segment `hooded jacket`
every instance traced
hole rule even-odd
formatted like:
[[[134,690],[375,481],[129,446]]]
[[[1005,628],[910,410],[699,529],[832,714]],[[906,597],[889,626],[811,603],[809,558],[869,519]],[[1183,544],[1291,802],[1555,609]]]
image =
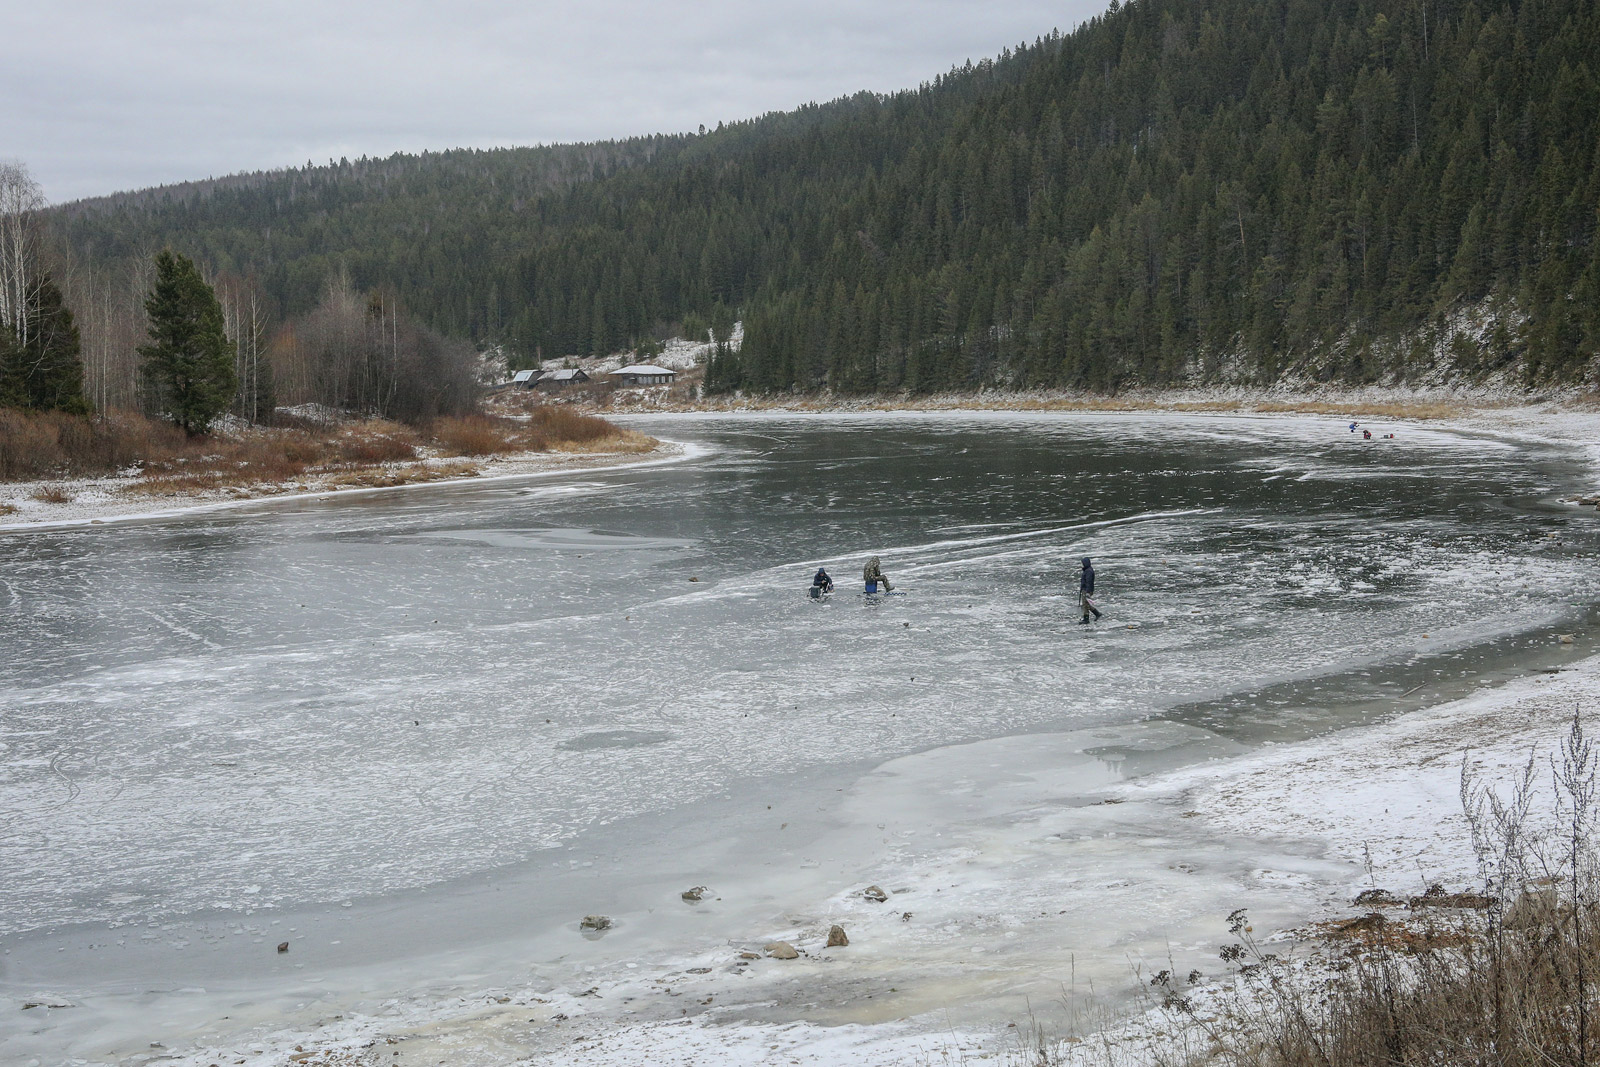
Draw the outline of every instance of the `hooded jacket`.
[[[1086,594],[1093,594],[1095,589],[1095,573],[1089,557],[1083,557],[1082,562],[1082,570],[1080,576],[1080,592]]]

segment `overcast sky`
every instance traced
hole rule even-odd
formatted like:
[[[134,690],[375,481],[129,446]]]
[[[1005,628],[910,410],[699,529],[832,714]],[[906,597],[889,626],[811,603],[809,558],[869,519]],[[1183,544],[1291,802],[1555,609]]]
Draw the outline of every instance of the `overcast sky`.
[[[671,3],[630,0],[491,2],[484,0],[251,0],[231,3],[187,0],[0,0],[0,159],[23,160],[52,202],[240,171],[427,149],[521,145],[683,131],[867,89],[882,91],[911,87],[970,58],[978,59],[1059,28],[1067,30],[1104,7],[1104,0],[710,0]]]

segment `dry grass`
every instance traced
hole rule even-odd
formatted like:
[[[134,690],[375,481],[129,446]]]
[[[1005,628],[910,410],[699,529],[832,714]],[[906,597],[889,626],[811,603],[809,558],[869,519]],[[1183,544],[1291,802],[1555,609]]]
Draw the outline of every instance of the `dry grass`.
[[[443,454],[461,456],[486,456],[509,451],[526,450],[519,447],[517,424],[511,420],[484,416],[467,416],[436,420],[433,429],[433,441]]]
[[[0,502],[0,517],[16,514],[18,510],[16,506],[8,503]]]
[[[445,456],[469,458],[520,452],[579,451],[641,452],[655,447],[654,440],[566,408],[537,405],[523,418],[472,416],[439,420],[425,433],[394,422],[370,420],[321,425],[306,422],[191,438],[167,424],[120,412],[98,418],[0,409],[0,481],[107,476],[138,468],[139,478],[119,488],[123,494],[159,498],[214,494],[255,495],[319,487],[387,487],[480,474],[475,463],[422,462],[423,449]],[[34,494],[34,499],[55,503],[71,502],[70,492],[49,484]]]
[[[72,502],[75,496],[63,487],[58,485],[43,485],[30,494],[30,498],[39,502],[53,504],[67,504]]]
[[[77,477],[110,474],[146,457],[182,451],[188,439],[173,427],[136,416],[113,414],[95,418],[51,412],[35,413],[0,407],[0,481],[23,481],[51,477]]]
[[[321,482],[322,487],[338,489],[359,488],[388,488],[458,478],[475,477],[482,473],[482,468],[472,462],[456,461],[448,463],[360,470],[332,475]]]
[[[416,431],[402,424],[376,419],[356,424],[341,431],[336,439],[336,450],[339,461],[354,464],[371,464],[403,462],[417,459],[420,440]]]
[[[528,403],[522,407],[527,413],[521,417],[478,415],[436,420],[432,428],[432,441],[442,454],[458,456],[486,456],[514,452],[647,452],[657,444],[653,439],[621,428],[603,418],[578,412],[567,406],[542,403]]]
[[[1600,865],[1595,832],[1600,826],[1600,760],[1576,712],[1561,751],[1546,762],[1530,759],[1508,798],[1481,788],[1464,772],[1461,792],[1483,878],[1482,892],[1448,893],[1436,886],[1406,901],[1378,889],[1363,893],[1356,903],[1385,909],[1318,926],[1327,966],[1298,967],[1262,951],[1252,940],[1242,910],[1229,918],[1239,942],[1223,948],[1222,958],[1240,962],[1238,982],[1202,1011],[1166,972],[1158,976],[1170,1025],[1160,1026],[1139,1062],[1157,1067],[1388,1067],[1590,1067],[1600,1063]],[[1034,1064],[1110,1065],[1130,1062],[1110,1054],[1084,1057],[1049,1041],[1039,1043]],[[1555,805],[1546,825],[1534,824],[1532,798],[1541,779],[1554,787]]]

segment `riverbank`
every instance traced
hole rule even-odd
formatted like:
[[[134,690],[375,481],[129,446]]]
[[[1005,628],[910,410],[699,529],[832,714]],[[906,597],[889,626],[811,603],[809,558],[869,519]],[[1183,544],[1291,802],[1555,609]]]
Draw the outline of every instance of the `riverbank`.
[[[1502,382],[1470,387],[1343,386],[1286,385],[1268,388],[1240,385],[1216,385],[1175,388],[1129,388],[1114,394],[1060,390],[1014,390],[989,388],[960,392],[856,396],[832,394],[722,394],[696,397],[693,381],[669,387],[610,388],[598,391],[598,402],[580,388],[552,399],[605,413],[658,412],[703,412],[1059,411],[1322,414],[1431,420],[1454,418],[1469,412],[1512,409],[1563,410],[1600,413],[1600,393],[1576,388],[1536,392]]]
[[[1288,389],[1219,386],[1190,389],[1135,389],[1112,396],[1070,392],[981,390],[977,392],[881,397],[723,395],[696,399],[676,390],[618,389],[604,405],[592,405],[574,397],[575,407],[609,417],[639,414],[747,414],[758,413],[821,414],[949,412],[1034,412],[1256,416],[1265,417],[1325,416],[1344,424],[1354,421],[1378,435],[1408,425],[1514,437],[1544,443],[1558,443],[1582,448],[1596,472],[1596,489],[1600,491],[1600,393],[1572,390],[1535,395],[1501,385],[1474,389],[1408,389],[1395,387]]]
[[[0,528],[70,525],[175,514],[195,509],[263,499],[397,488],[480,477],[525,475],[572,465],[566,457],[615,457],[648,453],[660,446],[656,440],[564,406],[532,405],[511,416],[474,414],[440,418],[419,427],[312,406],[277,409],[273,424],[253,424],[231,417],[218,423],[209,434],[191,437],[163,422],[127,411],[91,416],[0,409]]]
[[[691,451],[677,442],[644,439],[619,450],[605,443],[593,451],[580,449],[513,453],[472,458],[435,457],[305,474],[291,480],[206,489],[175,489],[152,494],[135,471],[125,476],[0,483],[0,532],[164,518],[193,512],[295,500],[318,499],[432,485],[513,479],[672,461],[687,457]]]

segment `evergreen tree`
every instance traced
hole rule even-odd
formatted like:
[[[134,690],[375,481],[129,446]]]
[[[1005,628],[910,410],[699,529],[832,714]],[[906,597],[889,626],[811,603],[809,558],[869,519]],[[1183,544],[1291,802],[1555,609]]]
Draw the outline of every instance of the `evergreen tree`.
[[[90,408],[83,394],[83,369],[80,357],[80,335],[71,312],[64,304],[61,292],[49,275],[44,273],[28,294],[21,342],[7,330],[0,344],[0,404],[40,410],[56,410],[76,414],[87,414]]]
[[[143,373],[153,407],[191,436],[204,434],[216,418],[227,411],[237,390],[234,347],[226,335],[223,311],[210,285],[205,282],[192,260],[165,249],[155,257],[156,279],[146,303],[151,344],[139,348]]]

